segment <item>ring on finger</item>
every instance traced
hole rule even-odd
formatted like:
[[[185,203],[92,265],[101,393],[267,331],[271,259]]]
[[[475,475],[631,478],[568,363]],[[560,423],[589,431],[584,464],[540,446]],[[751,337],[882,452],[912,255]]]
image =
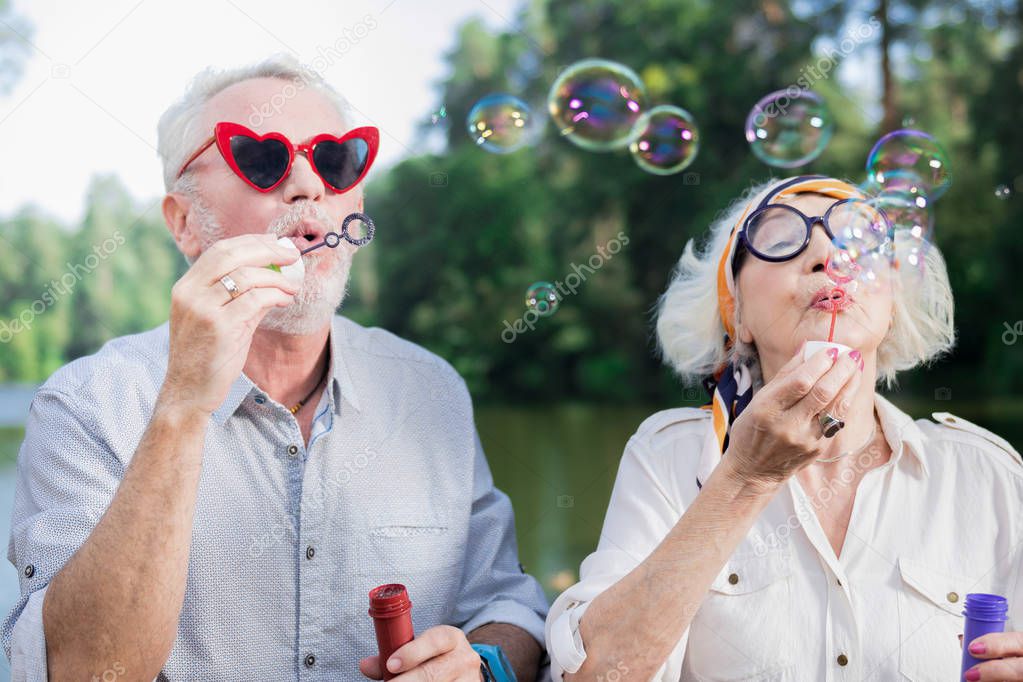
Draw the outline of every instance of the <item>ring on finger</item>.
[[[836,435],[845,425],[844,421],[840,420],[829,413],[825,411],[818,414],[818,420],[824,436],[830,438]]]
[[[219,279],[221,283],[229,293],[232,299],[236,298],[242,293],[236,283],[229,275],[226,274]]]

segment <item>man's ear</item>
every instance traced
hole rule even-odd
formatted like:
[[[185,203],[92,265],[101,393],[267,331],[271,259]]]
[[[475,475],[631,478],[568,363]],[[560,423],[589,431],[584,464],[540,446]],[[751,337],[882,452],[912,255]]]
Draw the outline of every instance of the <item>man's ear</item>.
[[[180,251],[190,260],[197,259],[201,252],[201,243],[187,219],[192,206],[192,199],[181,193],[168,193],[162,203],[162,210],[166,224]]]

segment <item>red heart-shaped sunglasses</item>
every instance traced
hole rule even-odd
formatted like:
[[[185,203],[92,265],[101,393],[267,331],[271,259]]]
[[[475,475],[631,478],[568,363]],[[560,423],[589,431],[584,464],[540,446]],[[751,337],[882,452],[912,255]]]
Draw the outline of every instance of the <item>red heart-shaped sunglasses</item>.
[[[222,121],[215,124],[214,133],[182,166],[177,177],[181,176],[189,165],[214,143],[231,169],[250,186],[261,192],[271,192],[288,176],[297,152],[303,152],[314,171],[336,193],[346,192],[359,183],[367,173],[377,155],[380,134],[376,127],[366,126],[353,129],[339,137],[326,133],[320,134],[303,143],[295,145],[282,133],[272,132],[261,135],[237,123]]]

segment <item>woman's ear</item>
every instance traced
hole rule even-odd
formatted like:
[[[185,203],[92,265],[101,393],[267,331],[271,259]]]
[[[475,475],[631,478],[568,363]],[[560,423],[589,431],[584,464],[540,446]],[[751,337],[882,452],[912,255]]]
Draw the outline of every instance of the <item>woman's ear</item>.
[[[753,338],[752,334],[746,326],[742,322],[742,318],[739,301],[736,301],[734,307],[733,322],[736,334],[736,339],[740,342],[749,345],[753,344]]]

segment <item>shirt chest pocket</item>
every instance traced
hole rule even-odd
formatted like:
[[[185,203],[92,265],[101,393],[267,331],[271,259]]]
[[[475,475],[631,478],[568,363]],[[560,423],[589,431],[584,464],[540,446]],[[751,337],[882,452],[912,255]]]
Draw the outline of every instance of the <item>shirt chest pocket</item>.
[[[690,627],[687,649],[687,667],[697,680],[734,681],[785,681],[794,679],[790,549],[784,548],[757,554],[733,555],[714,580]]]
[[[963,632],[963,602],[968,592],[988,591],[979,581],[963,575],[953,575],[937,572],[924,562],[900,557],[898,561],[899,578],[902,582],[898,594],[900,645],[899,670],[904,677],[912,680],[955,679],[959,673],[962,652],[957,637]]]
[[[455,515],[449,510],[426,501],[406,501],[389,502],[369,512],[360,534],[360,551],[358,571],[359,575],[376,576],[389,573],[395,576],[394,583],[405,574],[444,571],[461,562],[463,555],[458,543],[459,529],[455,527]]]
[[[359,538],[356,585],[358,593],[365,596],[376,586],[389,583],[399,583],[406,586],[412,605],[413,626],[417,634],[433,626],[450,621],[461,584],[465,549],[464,530],[457,515],[448,509],[437,505],[437,500],[391,500],[380,507],[368,511]]]

